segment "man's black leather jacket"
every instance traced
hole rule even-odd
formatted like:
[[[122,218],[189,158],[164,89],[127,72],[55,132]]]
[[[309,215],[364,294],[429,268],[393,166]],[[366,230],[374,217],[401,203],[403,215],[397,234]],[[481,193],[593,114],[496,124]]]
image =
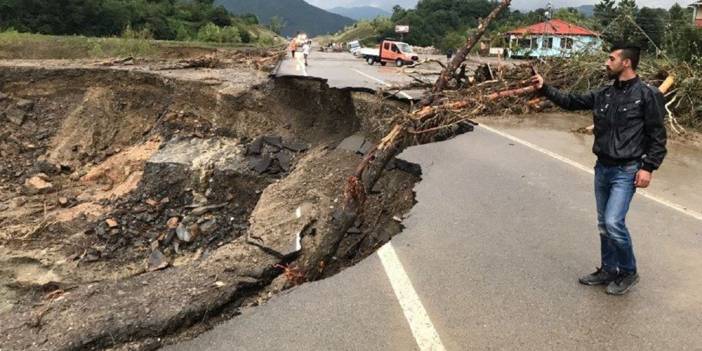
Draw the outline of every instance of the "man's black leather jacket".
[[[649,171],[656,170],[661,164],[666,154],[666,130],[664,124],[664,97],[658,89],[644,83],[637,77],[627,81],[617,81],[613,84],[584,94],[571,94],[560,92],[556,88],[546,85],[540,90],[543,94],[557,105],[568,110],[585,110],[589,109],[593,110],[594,131],[595,139],[592,151],[598,156],[598,160],[606,165],[623,165],[637,160],[642,161],[642,168]]]

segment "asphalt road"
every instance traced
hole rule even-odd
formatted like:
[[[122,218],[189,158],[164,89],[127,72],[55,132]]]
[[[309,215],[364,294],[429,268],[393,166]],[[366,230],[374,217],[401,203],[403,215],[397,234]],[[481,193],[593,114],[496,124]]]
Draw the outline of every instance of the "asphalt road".
[[[349,53],[339,53],[311,52],[308,62],[308,66],[304,65],[302,52],[298,52],[295,58],[288,56],[282,63],[275,75],[280,76],[309,76],[326,78],[330,87],[341,88],[352,88],[387,89],[393,87],[398,87],[410,83],[413,79],[401,74],[401,69],[390,64],[383,66],[376,64],[372,66],[367,64],[362,59],[355,57]],[[405,94],[397,94],[402,98],[409,99],[412,95]]]
[[[642,281],[627,297],[607,296],[601,287],[584,287],[575,282],[579,275],[591,271],[598,263],[598,237],[596,233],[592,176],[571,166],[480,128],[473,132],[448,142],[412,148],[401,157],[421,164],[425,175],[416,190],[418,203],[405,222],[406,230],[391,241],[447,350],[530,350],[565,349],[656,350],[699,350],[702,346],[702,259],[702,222],[640,196],[634,200],[629,219]],[[176,346],[171,350],[409,350],[418,349],[376,255],[327,280],[303,285],[220,326],[190,342]]]
[[[418,202],[404,222],[407,228],[390,242],[415,292],[441,341],[422,349],[447,350],[702,350],[702,220],[637,194],[628,217],[642,280],[629,295],[618,297],[606,295],[603,288],[578,285],[577,278],[599,264],[599,238],[596,230],[592,175],[586,171],[593,165],[583,163],[580,168],[480,126],[474,131],[450,141],[410,148],[400,157],[421,164],[424,175],[416,189]],[[250,310],[191,341],[167,348],[174,350],[414,350],[422,345],[414,329],[417,323],[402,301],[408,295],[399,291],[377,253],[361,263],[323,281],[305,284],[273,298],[267,304]]]

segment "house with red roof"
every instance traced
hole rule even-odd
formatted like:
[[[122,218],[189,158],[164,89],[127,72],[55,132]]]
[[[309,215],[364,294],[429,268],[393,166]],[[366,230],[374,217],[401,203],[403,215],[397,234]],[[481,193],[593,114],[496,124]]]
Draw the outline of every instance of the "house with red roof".
[[[693,23],[696,27],[697,28],[702,28],[702,0],[700,0],[688,6],[693,9]]]
[[[508,57],[541,57],[570,56],[575,53],[599,50],[602,46],[602,41],[598,33],[586,28],[558,19],[553,19],[539,23],[529,26],[515,29],[506,33],[509,42]]]

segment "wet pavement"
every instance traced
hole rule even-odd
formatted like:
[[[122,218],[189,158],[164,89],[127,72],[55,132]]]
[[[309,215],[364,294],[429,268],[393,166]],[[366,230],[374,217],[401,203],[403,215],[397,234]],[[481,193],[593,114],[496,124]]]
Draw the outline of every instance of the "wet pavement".
[[[392,89],[410,84],[414,81],[410,76],[403,74],[403,70],[407,72],[421,71],[423,73],[435,74],[437,76],[427,76],[429,81],[435,80],[441,70],[441,66],[434,63],[421,65],[416,68],[408,67],[395,67],[391,62],[382,67],[380,64],[368,65],[363,59],[346,52],[335,53],[312,51],[308,60],[308,66],[304,65],[302,53],[298,52],[293,60],[289,53],[276,72],[276,76],[309,76],[327,79],[330,87],[343,88],[360,88],[393,90],[400,99],[419,99],[424,91],[414,89],[404,90],[399,92]],[[519,61],[512,60],[508,62],[490,57],[479,57],[475,56],[468,61],[470,67],[475,67],[483,63],[489,63],[493,65],[508,64]],[[420,55],[420,61],[427,59],[435,59],[446,63],[446,57],[437,55]]]
[[[526,141],[549,150],[586,166],[593,166],[597,157],[591,152],[594,136],[572,131],[592,124],[591,116],[586,113],[554,113],[499,117],[483,117],[475,120]],[[702,170],[701,143],[684,138],[671,136],[668,143],[668,154],[661,168],[654,173],[653,181],[651,185],[646,191],[651,194],[702,214]]]
[[[422,165],[423,179],[416,189],[418,202],[404,222],[406,230],[391,241],[446,350],[505,350],[594,349],[627,350],[698,349],[702,342],[702,258],[702,222],[639,195],[634,200],[629,220],[642,279],[627,297],[606,296],[602,287],[587,287],[576,283],[579,275],[591,272],[599,262],[592,175],[479,127],[476,131],[447,142],[410,148],[400,157]],[[249,311],[190,342],[167,349],[172,350],[413,350],[410,330],[383,276],[383,267],[375,256],[324,281],[301,286]]]
[[[591,123],[589,116],[562,113],[505,119],[485,118],[479,120],[499,131],[481,127],[450,141],[409,148],[400,157],[422,165],[423,179],[416,189],[418,203],[403,222],[407,229],[391,241],[397,255],[442,342],[423,349],[445,350],[701,350],[702,334],[702,220],[639,194],[635,198],[628,218],[642,281],[626,296],[615,297],[604,294],[604,288],[578,285],[577,278],[599,266],[599,246],[591,170],[595,158],[591,153],[592,136],[570,132]],[[250,310],[191,341],[167,348],[171,350],[408,350],[420,349],[411,316],[407,316],[388,282],[387,268],[376,255],[324,281],[306,284],[273,298],[269,303]],[[648,192],[665,200],[702,212],[699,172],[702,168],[697,147],[672,141],[669,155]],[[341,77],[329,79],[337,86],[360,81],[344,69],[348,68],[330,65]],[[506,133],[570,160],[564,162],[499,133]]]

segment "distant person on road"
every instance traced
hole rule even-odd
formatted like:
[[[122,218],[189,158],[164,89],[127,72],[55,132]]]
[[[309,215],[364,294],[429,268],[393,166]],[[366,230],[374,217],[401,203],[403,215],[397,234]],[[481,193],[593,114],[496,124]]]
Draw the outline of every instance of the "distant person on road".
[[[289,48],[291,55],[292,58],[295,58],[295,54],[297,49],[297,43],[295,38],[294,38],[290,41],[289,46]]]
[[[664,124],[664,97],[658,89],[642,82],[636,72],[639,62],[640,48],[622,45],[611,52],[605,64],[607,73],[614,83],[581,95],[564,93],[551,86],[544,84],[544,78],[536,72],[532,79],[534,86],[556,105],[568,110],[592,110],[594,115],[594,138],[593,152],[598,156],[595,167],[594,188],[601,247],[601,266],[593,273],[580,278],[579,282],[586,285],[607,285],[606,292],[615,295],[622,295],[628,292],[639,280],[630,233],[626,225],[626,216],[636,188],[648,188],[652,178],[652,172],[659,168],[666,154],[666,130]]]
[[[446,53],[447,57],[447,61],[450,62],[454,54],[453,48],[448,48],[448,49]]]
[[[311,44],[311,40],[307,40],[303,45],[303,49],[304,61],[305,66],[309,65],[308,64],[308,58],[310,54]]]
[[[292,58],[295,58],[295,52],[296,54],[298,44],[297,39],[299,32],[291,39],[291,40],[289,44],[289,49],[291,53]]]

